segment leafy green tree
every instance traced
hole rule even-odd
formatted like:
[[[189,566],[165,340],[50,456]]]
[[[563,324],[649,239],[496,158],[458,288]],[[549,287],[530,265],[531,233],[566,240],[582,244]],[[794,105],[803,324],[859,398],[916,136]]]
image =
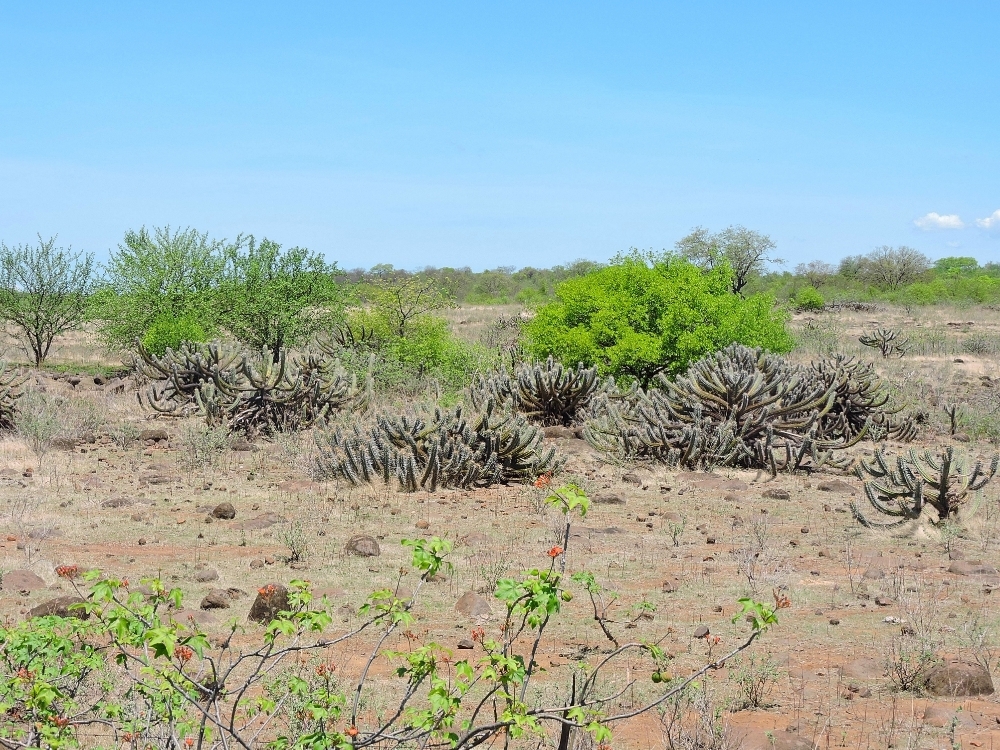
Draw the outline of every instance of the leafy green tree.
[[[11,248],[0,242],[0,319],[13,325],[24,342],[25,349],[33,358],[37,367],[45,360],[56,337],[79,327],[86,317],[88,298],[95,288],[96,276],[92,254],[73,253],[69,248],[55,247],[55,236],[46,241],[39,236],[37,245],[22,245]]]
[[[94,315],[100,321],[99,336],[108,348],[120,350],[128,349],[147,332],[154,321],[165,316],[178,318],[186,317],[199,321],[206,330],[214,327],[213,300],[224,277],[226,254],[232,246],[221,240],[213,240],[191,228],[173,231],[169,227],[155,228],[151,234],[145,227],[137,231],[128,231],[107,265],[107,288],[96,298]],[[242,238],[236,238],[235,246],[242,244]]]
[[[733,292],[739,294],[751,279],[761,275],[769,263],[782,263],[781,259],[770,255],[776,246],[769,236],[735,224],[715,234],[702,227],[697,227],[688,235],[677,242],[675,246],[678,252],[690,261],[703,268],[712,269],[725,263],[731,268],[731,287]]]
[[[327,263],[323,256],[295,246],[283,251],[279,244],[265,238],[258,244],[251,235],[246,241],[230,247],[226,254],[226,267],[216,304],[217,317],[221,325],[240,342],[257,350],[268,349],[278,361],[280,349],[306,341],[318,332],[330,329],[343,317],[344,295],[336,280],[338,271],[336,263]]]
[[[375,318],[379,319],[391,333],[404,338],[413,324],[423,317],[438,310],[454,306],[453,300],[442,284],[432,277],[413,275],[397,272],[392,267],[383,265],[373,268],[373,277],[361,288],[361,295],[371,308]]]
[[[621,380],[635,378],[647,386],[660,372],[675,373],[684,369],[691,361],[734,342],[778,352],[790,351],[794,341],[785,329],[786,313],[776,308],[773,297],[755,294],[745,298],[732,292],[732,270],[723,262],[706,271],[676,255],[647,256],[634,252],[582,277],[565,281],[556,288],[556,300],[540,308],[537,315],[526,326],[530,352],[541,358],[550,354],[570,365],[580,362]]]

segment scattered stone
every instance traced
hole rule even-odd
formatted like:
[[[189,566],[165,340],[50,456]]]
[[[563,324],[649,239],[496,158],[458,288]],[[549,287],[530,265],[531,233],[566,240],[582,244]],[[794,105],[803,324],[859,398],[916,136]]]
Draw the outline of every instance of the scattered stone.
[[[267,625],[276,617],[278,613],[289,609],[288,593],[286,587],[277,583],[269,583],[259,589],[258,594],[251,608],[248,618],[252,621]]]
[[[876,596],[875,600],[875,604],[878,606],[886,607],[890,606],[894,603],[892,599],[887,597],[880,596]]]
[[[98,375],[99,376],[94,376],[93,380],[94,384],[98,386],[102,386],[106,384],[107,380],[102,376]]]
[[[771,488],[766,490],[762,493],[762,497],[770,499],[785,500],[790,499],[790,494],[787,490],[779,488]]]
[[[319,483],[308,480],[289,480],[277,486],[277,490],[290,494],[315,493],[322,491],[322,487]]]
[[[594,496],[594,501],[596,504],[613,505],[626,505],[626,500],[620,495],[612,493],[599,493]]]
[[[693,638],[703,638],[707,637],[710,633],[709,627],[705,625],[699,625],[693,633]]]
[[[929,693],[937,696],[960,697],[984,695],[990,695],[994,693],[994,687],[989,672],[977,664],[954,660],[950,660],[931,670],[927,677],[926,688]]]
[[[577,439],[579,436],[579,431],[575,428],[560,426],[550,426],[543,429],[543,433],[544,437],[552,439]]]
[[[198,582],[202,582],[202,583],[214,581],[219,579],[219,575],[218,571],[212,568],[205,568],[195,572],[194,579]]]
[[[948,567],[948,572],[958,575],[994,575],[998,573],[995,567],[985,564],[981,561],[974,561],[956,560]]]
[[[680,585],[680,581],[676,578],[671,578],[673,579],[668,579],[663,582],[661,589],[663,593],[674,593],[679,590]]]
[[[4,573],[0,582],[0,589],[8,591],[34,591],[46,588],[45,581],[39,576],[33,572],[28,570],[15,570],[8,573]]]
[[[230,606],[230,597],[227,591],[218,589],[210,591],[202,600],[200,604],[200,609],[204,610],[221,609],[228,609]]]
[[[376,539],[367,535],[357,535],[350,538],[345,546],[345,552],[350,555],[365,557],[374,557],[380,555],[380,548]]]
[[[252,569],[259,569],[264,567],[264,561],[260,559],[255,559],[250,561],[249,567]]]
[[[140,537],[138,540],[138,545],[143,546],[147,544],[147,541],[145,537]]]
[[[219,519],[230,520],[236,517],[236,511],[233,505],[227,501],[219,504],[212,510],[211,514],[214,518]]]
[[[963,432],[959,432],[952,436],[952,438],[954,441],[962,443],[967,443],[971,442],[971,437],[967,433]]]
[[[159,429],[147,429],[140,432],[139,439],[142,441],[165,442],[169,440],[169,436],[166,430],[161,428]]]
[[[630,473],[623,474],[621,478],[622,482],[635,485],[637,486],[641,486],[642,482],[641,478],[637,474],[633,472],[628,472]]]
[[[829,620],[829,624],[833,626],[836,626],[840,624],[840,620],[837,618],[830,618]]]
[[[801,534],[806,534],[810,533],[810,531],[808,527],[803,527],[799,530]]]
[[[874,566],[865,570],[862,577],[868,580],[883,580],[886,576],[886,571],[880,567]]]
[[[83,603],[86,601],[78,596],[72,595],[68,595],[55,598],[40,604],[30,610],[28,614],[31,617],[57,616],[65,618],[72,617],[85,620],[89,618],[89,613],[79,609],[70,609],[74,605]]]
[[[245,436],[237,436],[230,442],[230,450],[237,452],[250,452],[254,450],[253,444],[249,442]]]
[[[415,527],[422,530],[425,530],[429,528],[429,522],[423,519],[415,522]]]
[[[101,503],[101,508],[117,508],[128,507],[134,504],[134,500],[132,498],[124,497],[117,497],[106,500]]]
[[[930,726],[939,728],[950,727],[954,723],[956,727],[965,728],[973,728],[977,726],[976,722],[972,718],[966,711],[962,711],[952,707],[938,704],[933,704],[925,707],[923,718],[924,723]]]
[[[472,640],[467,638],[463,638],[457,642],[457,648],[461,650],[467,650],[474,649],[475,644]]]
[[[462,595],[456,603],[455,610],[461,614],[471,619],[483,619],[491,617],[492,613],[489,603],[486,599],[472,591],[468,591]]]
[[[878,679],[884,676],[884,664],[876,659],[866,658],[861,658],[843,665],[840,670],[843,677],[864,680]]]
[[[239,530],[262,530],[278,524],[287,522],[286,518],[274,512],[266,512],[250,519],[241,522],[234,527]]]
[[[848,494],[853,495],[857,493],[856,488],[849,484],[839,479],[821,481],[817,485],[817,489],[824,492],[829,492],[839,494]]]

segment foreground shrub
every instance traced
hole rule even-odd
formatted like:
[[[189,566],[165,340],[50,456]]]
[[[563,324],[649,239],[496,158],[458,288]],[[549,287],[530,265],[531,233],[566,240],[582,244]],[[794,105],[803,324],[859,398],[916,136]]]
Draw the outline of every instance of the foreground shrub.
[[[825,305],[825,300],[819,291],[814,286],[808,286],[799,290],[793,300],[793,304],[798,310],[819,311],[823,309]]]
[[[574,670],[573,685],[559,692],[568,697],[540,705],[525,699],[536,688],[539,666],[535,658],[577,589],[592,599],[601,591],[594,575],[584,571],[564,576],[565,547],[552,547],[547,565],[498,581],[495,595],[501,614],[500,636],[490,638],[482,628],[472,629],[475,651],[464,659],[434,643],[417,644],[411,632],[424,585],[445,568],[452,543],[437,538],[402,541],[412,552],[412,564],[419,576],[412,594],[400,599],[388,588],[371,593],[353,626],[332,632],[333,608],[325,598],[317,603],[305,581],[262,586],[250,615],[263,629],[233,622],[226,638],[212,640],[192,619],[181,623],[172,615],[184,605],[181,589],[167,589],[160,579],[145,580],[142,593],[127,581],[89,572],[81,579],[74,565],[56,570],[80,596],[69,617],[44,617],[0,626],[0,703],[4,711],[0,743],[9,747],[73,748],[93,745],[94,731],[135,747],[221,748],[350,748],[473,747],[520,739],[551,745],[574,730],[587,733],[597,744],[610,742],[614,725],[680,699],[711,670],[745,651],[777,621],[776,609],[746,598],[733,621],[747,624],[750,632],[718,659],[709,651],[706,664],[685,678],[672,678],[666,671],[672,656],[653,643],[617,643],[610,621],[597,615],[604,634],[616,647],[592,665],[583,662]],[[614,669],[652,669],[654,691],[645,702],[621,709],[617,693],[602,690]],[[589,500],[575,488],[562,488],[545,501],[566,516],[567,545],[571,515],[586,513]],[[396,709],[387,713],[368,705],[364,697],[376,690]],[[371,666],[383,657],[395,668],[375,676]],[[408,638],[406,651],[382,650],[400,636]],[[362,645],[361,638],[371,633],[377,645]],[[360,660],[341,658],[358,651]]]
[[[491,401],[480,411],[467,418],[461,405],[447,411],[436,407],[431,415],[378,416],[368,432],[355,426],[350,432],[332,431],[321,438],[316,470],[321,479],[342,478],[353,484],[378,481],[388,484],[395,480],[403,490],[411,492],[421,488],[433,491],[438,487],[486,487],[500,483],[533,481],[541,475],[557,470],[564,461],[556,457],[554,449],[544,450],[541,445],[542,432],[519,415],[496,409]]]
[[[557,300],[540,308],[536,317],[525,326],[529,351],[539,359],[552,355],[559,361],[596,367],[600,376],[613,376],[622,383],[636,378],[644,387],[650,384],[659,373],[679,373],[697,358],[735,342],[776,352],[789,352],[794,342],[785,329],[787,314],[777,309],[771,296],[753,295],[745,298],[731,291],[732,270],[725,263],[704,271],[688,261],[671,255],[649,258],[633,253],[609,266],[560,284],[556,291]]]

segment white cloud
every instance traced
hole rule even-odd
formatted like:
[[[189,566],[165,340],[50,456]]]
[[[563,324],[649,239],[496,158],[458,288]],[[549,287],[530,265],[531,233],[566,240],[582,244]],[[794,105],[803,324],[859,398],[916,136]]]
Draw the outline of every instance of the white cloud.
[[[926,231],[938,229],[962,229],[965,225],[959,216],[954,214],[948,215],[941,215],[935,212],[931,212],[913,222],[919,228]]]
[[[1000,229],[1000,208],[988,217],[981,219],[976,219],[976,225],[984,229]]]

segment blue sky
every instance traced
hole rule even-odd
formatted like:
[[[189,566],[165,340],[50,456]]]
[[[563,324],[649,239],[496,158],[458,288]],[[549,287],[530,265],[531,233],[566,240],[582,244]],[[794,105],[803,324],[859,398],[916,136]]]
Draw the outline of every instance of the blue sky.
[[[1000,3],[325,3],[16,3],[0,0],[0,238],[9,245],[32,240],[37,231],[104,257],[130,226],[193,226],[222,238],[245,232],[322,251],[343,266],[547,266],[581,257],[603,260],[628,247],[667,248],[697,224],[717,229],[736,222],[770,234],[787,262],[837,258],[883,245],[911,245],[934,257],[959,254],[1000,261]]]

